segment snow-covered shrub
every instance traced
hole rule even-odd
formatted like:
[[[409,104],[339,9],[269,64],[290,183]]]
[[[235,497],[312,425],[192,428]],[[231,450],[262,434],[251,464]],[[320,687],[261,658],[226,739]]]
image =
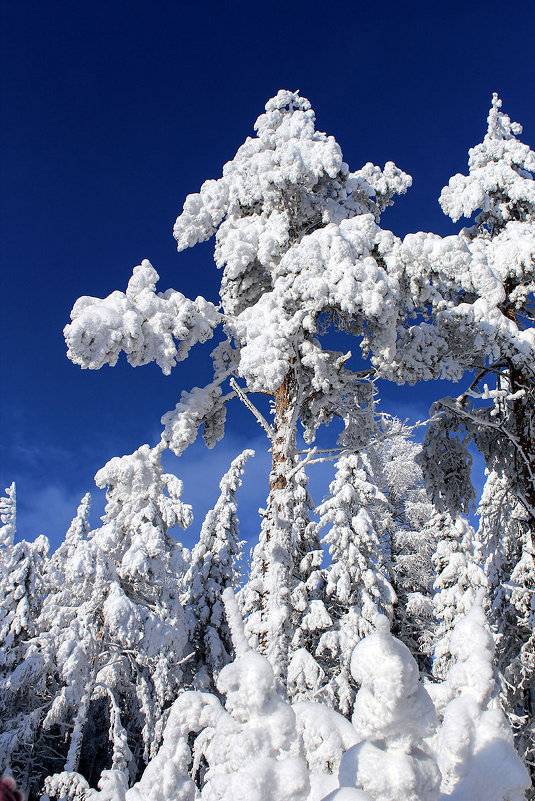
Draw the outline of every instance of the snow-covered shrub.
[[[443,714],[443,721],[437,745],[437,758],[442,777],[441,801],[524,801],[525,791],[530,785],[528,773],[514,749],[511,729],[499,704],[493,665],[494,644],[480,602],[476,602],[468,614],[458,621],[451,636],[450,649],[454,661],[448,672],[441,694],[442,705],[447,701]]]
[[[436,723],[435,709],[430,697],[419,680],[418,667],[406,646],[391,635],[388,621],[383,615],[377,618],[376,631],[370,634],[355,647],[351,661],[351,669],[354,679],[360,686],[355,702],[352,721],[359,738],[358,744],[349,749],[342,758],[339,773],[340,786],[361,788],[370,794],[375,801],[437,801],[439,795],[440,775],[435,761],[426,749],[424,739],[432,733]]]

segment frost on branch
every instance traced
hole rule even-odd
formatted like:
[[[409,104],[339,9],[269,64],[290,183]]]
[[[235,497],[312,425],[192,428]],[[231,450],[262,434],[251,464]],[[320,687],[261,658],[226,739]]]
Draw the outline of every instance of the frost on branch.
[[[213,304],[200,297],[191,302],[179,292],[171,289],[157,294],[155,289],[159,276],[147,259],[134,269],[125,294],[116,290],[104,300],[85,296],[77,300],[71,313],[71,323],[65,327],[64,332],[68,349],[67,356],[75,363],[84,368],[98,369],[105,364],[115,365],[122,350],[131,366],[143,365],[155,361],[164,373],[168,375],[177,362],[186,358],[191,347],[198,342],[204,342],[213,336],[213,331],[220,321],[220,316]]]
[[[207,447],[212,448],[224,436],[224,425],[226,417],[226,408],[221,398],[222,392],[220,386],[216,381],[203,388],[195,387],[189,392],[183,390],[181,397],[174,410],[168,412],[162,416],[162,423],[165,427],[162,436],[162,442],[172,450],[179,457],[187,447],[195,441],[200,426],[204,423],[204,430],[203,434]]]

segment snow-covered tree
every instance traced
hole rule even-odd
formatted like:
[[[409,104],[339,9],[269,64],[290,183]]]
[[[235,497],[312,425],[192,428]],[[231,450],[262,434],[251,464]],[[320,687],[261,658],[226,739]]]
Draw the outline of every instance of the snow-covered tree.
[[[435,709],[428,693],[419,679],[418,668],[407,647],[391,635],[388,621],[385,616],[377,616],[376,630],[356,645],[351,660],[351,671],[354,679],[360,686],[355,702],[352,721],[360,741],[345,753],[340,764],[339,776],[340,786],[359,788],[369,793],[375,801],[435,801],[439,798],[440,775],[436,762],[427,752],[424,739],[433,733],[436,723]]]
[[[310,787],[307,767],[301,752],[301,743],[294,711],[281,693],[268,659],[252,651],[247,643],[239,610],[231,588],[226,588],[223,599],[232,637],[235,659],[223,667],[217,679],[217,689],[225,699],[224,707],[215,695],[197,691],[188,691],[181,694],[171,708],[165,732],[163,745],[147,767],[140,781],[126,795],[126,801],[137,801],[155,793],[155,798],[167,801],[226,801],[231,798],[236,801],[266,801],[275,797],[278,801],[308,801]],[[191,751],[191,734],[198,733]]]
[[[488,585],[489,621],[496,643],[496,664],[500,676],[502,704],[513,730],[518,750],[528,764],[535,764],[535,718],[531,693],[535,683],[535,614],[534,607],[535,569],[533,561],[533,532],[530,526],[526,509],[511,490],[506,477],[493,471],[488,476],[479,506],[480,524],[477,535]]]
[[[446,513],[437,513],[431,522],[437,544],[435,552],[432,557],[436,572],[434,587],[436,591],[433,600],[435,615],[438,622],[434,634],[435,642],[433,664],[433,676],[444,679],[451,660],[450,643],[451,634],[459,619],[466,615],[472,607],[479,590],[486,585],[485,575],[479,564],[479,557],[475,548],[475,532],[461,515],[455,521]]]
[[[16,489],[15,484],[13,481],[9,488],[4,489],[7,495],[0,497],[0,546],[5,549],[13,546],[16,529]]]
[[[315,116],[308,101],[296,92],[282,91],[269,101],[255,125],[256,137],[246,139],[219,179],[206,181],[198,194],[188,196],[174,229],[180,251],[216,234],[215,262],[223,271],[220,295],[221,309],[200,297],[191,302],[174,290],[156,294],[157,274],[147,260],[136,268],[125,293],[115,292],[105,299],[82,298],[76,303],[65,333],[71,359],[83,367],[97,368],[106,363],[114,365],[122,349],[133,366],[155,360],[167,374],[195,342],[207,340],[221,324],[224,338],[213,352],[214,376],[207,386],[183,393],[175,409],[164,416],[163,443],[179,455],[195,438],[200,427],[209,447],[223,436],[227,401],[238,396],[251,410],[269,438],[273,462],[260,546],[255,555],[256,607],[248,606],[261,649],[283,677],[288,644],[293,638],[290,601],[297,572],[295,559],[305,548],[290,548],[290,540],[306,538],[306,515],[300,532],[295,531],[295,507],[300,501],[304,463],[331,457],[342,447],[358,448],[374,429],[373,391],[368,371],[354,372],[345,365],[350,356],[322,349],[319,337],[330,323],[361,338],[362,354],[374,353],[387,362],[395,348],[399,278],[395,267],[400,241],[377,225],[382,210],[409,187],[411,179],[389,162],[383,170],[370,164],[351,173],[334,138],[315,130]],[[345,420],[344,433],[326,454],[301,452],[296,443],[297,422],[301,419],[307,444],[312,446],[319,425],[329,422],[334,414]],[[272,396],[272,419],[269,423],[249,397],[254,391]]]
[[[532,306],[535,283],[535,153],[517,139],[521,127],[500,111],[501,101],[494,95],[484,141],[469,151],[469,175],[454,175],[440,197],[443,210],[454,220],[477,213],[473,226],[463,229],[458,236],[441,239],[430,234],[418,234],[405,238],[403,251],[408,271],[418,272],[432,320],[409,328],[404,345],[413,354],[420,349],[422,366],[420,373],[425,378],[424,359],[441,365],[442,374],[460,378],[464,369],[475,372],[473,382],[457,399],[446,398],[435,405],[436,420],[427,437],[428,465],[436,464],[431,480],[436,492],[455,513],[471,496],[463,464],[468,463],[466,444],[472,439],[485,458],[489,470],[495,469],[507,477],[511,490],[525,506],[532,528],[535,517],[535,442],[533,417],[535,384],[535,330]],[[427,277],[427,289],[423,285],[422,277]]]
[[[310,788],[307,766],[302,755],[295,714],[290,704],[281,695],[271,666],[267,658],[253,651],[247,646],[237,605],[233,600],[231,589],[225,591],[225,603],[234,640],[236,659],[221,670],[217,682],[217,688],[225,697],[225,711],[217,720],[212,731],[206,733],[201,741],[196,744],[208,764],[202,791],[203,801],[225,801],[230,798],[240,801],[267,801],[273,797],[283,801],[306,801]]]
[[[75,559],[78,551],[83,550],[81,543],[89,538],[90,524],[91,497],[88,492],[82,499],[67,531],[64,539],[51,557],[48,564],[47,577],[50,591],[60,591],[65,589],[65,566],[71,559]]]
[[[448,672],[442,692],[442,704],[447,701],[443,715],[443,722],[438,740],[437,757],[442,777],[440,801],[522,801],[530,784],[528,773],[514,750],[512,732],[499,705],[493,666],[493,639],[487,627],[485,616],[478,599],[470,611],[456,625],[450,641],[450,648],[454,661]]]
[[[84,497],[63,544],[50,562],[48,573],[50,591],[43,605],[36,635],[30,643],[26,661],[43,680],[39,688],[38,723],[32,742],[32,772],[24,786],[32,797],[41,791],[46,776],[62,776],[48,784],[51,794],[69,784],[70,792],[88,786],[128,787],[160,745],[163,729],[163,713],[177,696],[182,680],[182,660],[186,654],[187,634],[183,610],[179,598],[179,584],[185,568],[183,549],[168,531],[175,525],[186,527],[191,521],[191,510],[180,501],[182,485],[176,477],[162,472],[161,449],[145,445],[129,456],[113,459],[96,474],[97,485],[106,486],[107,504],[101,528],[88,532],[89,497]]]
[[[388,580],[388,554],[384,547],[384,536],[390,521],[390,509],[386,498],[375,483],[369,459],[363,454],[350,454],[340,457],[335,478],[331,485],[328,498],[318,507],[319,529],[328,528],[324,540],[329,547],[331,563],[324,571],[324,601],[318,600],[317,605],[300,624],[315,633],[315,648],[313,652],[327,679],[322,689],[322,697],[329,698],[336,708],[347,715],[354,704],[354,687],[349,670],[351,653],[356,643],[374,629],[377,616],[382,613],[392,617],[395,594]],[[302,679],[297,669],[304,656],[297,654],[291,669],[291,676],[299,691],[299,681],[307,678],[307,663],[303,664]]]
[[[41,695],[44,688],[44,677],[33,657],[31,643],[39,629],[38,621],[46,588],[45,576],[49,547],[48,539],[41,535],[33,542],[14,542],[16,531],[16,492],[14,482],[6,491],[6,496],[0,499],[0,624],[0,773],[9,768],[13,771],[21,785],[25,787],[31,774],[32,746],[40,720]]]
[[[433,639],[433,566],[431,557],[435,548],[435,541],[429,521],[435,511],[424,490],[421,470],[416,460],[421,448],[410,439],[412,429],[397,419],[382,414],[381,426],[376,435],[359,454],[344,454],[339,461],[335,481],[331,484],[329,497],[318,508],[319,524],[312,527],[317,536],[322,529],[328,529],[324,541],[329,547],[329,565],[311,576],[312,600],[305,606],[296,631],[300,648],[292,656],[288,685],[291,696],[297,698],[326,698],[346,715],[352,707],[355,689],[349,670],[350,654],[355,644],[373,628],[374,616],[380,611],[392,619],[395,632],[410,648],[415,658],[429,671]],[[321,562],[322,552],[317,550],[317,563]],[[371,525],[361,526],[367,518]]]
[[[388,545],[390,564],[389,577],[397,598],[393,612],[392,633],[409,647],[421,670],[430,672],[430,655],[432,651],[434,623],[433,594],[434,569],[432,557],[436,547],[435,533],[432,522],[436,511],[424,488],[422,471],[418,461],[422,447],[411,438],[413,428],[393,417],[385,427],[385,435],[367,450],[379,486],[388,499],[391,517]]]
[[[307,488],[307,479],[304,469],[298,469],[298,465],[283,489],[274,489],[268,499],[267,509],[262,511],[263,516],[259,541],[253,550],[249,576],[240,596],[242,610],[246,618],[246,629],[251,646],[268,657],[278,678],[286,683],[288,663],[293,653],[302,649],[308,639],[306,619],[310,620],[317,603],[316,590],[320,580],[319,571],[323,555],[315,529],[310,520],[312,503]],[[272,532],[273,520],[277,522],[277,535]],[[269,510],[272,503],[277,504],[275,513]]]
[[[190,644],[194,651],[194,658],[188,662],[195,686],[204,689],[212,689],[215,685],[215,680],[222,667],[231,659],[232,643],[226,622],[222,598],[224,590],[228,587],[236,589],[239,583],[239,563],[242,556],[242,543],[239,537],[239,522],[237,514],[237,492],[241,484],[241,478],[246,461],[255,454],[253,450],[244,450],[232,463],[228,471],[220,481],[220,495],[213,509],[208,512],[201,529],[199,541],[193,548],[190,565],[183,579],[184,588],[183,597]]]

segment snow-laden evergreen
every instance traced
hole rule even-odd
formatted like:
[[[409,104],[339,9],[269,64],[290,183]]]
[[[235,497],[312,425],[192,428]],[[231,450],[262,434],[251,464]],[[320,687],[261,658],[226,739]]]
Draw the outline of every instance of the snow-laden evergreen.
[[[437,801],[439,794],[440,774],[434,758],[429,755],[424,740],[433,733],[437,718],[432,700],[419,679],[418,668],[407,647],[391,635],[388,620],[384,615],[376,618],[376,629],[355,647],[351,660],[351,671],[354,679],[360,686],[355,701],[352,721],[361,741],[345,753],[340,764],[339,779],[341,787],[354,787],[364,789],[376,801]]]
[[[4,489],[7,495],[0,497],[0,545],[4,548],[9,548],[13,546],[16,529],[16,488],[13,481],[9,488]]]
[[[182,485],[176,477],[162,471],[160,450],[145,445],[129,456],[113,459],[96,474],[97,485],[106,487],[107,503],[102,527],[88,533],[88,497],[84,497],[63,544],[49,563],[49,590],[39,619],[39,633],[31,645],[30,655],[47,681],[40,707],[40,724],[33,747],[39,761],[29,789],[38,793],[46,776],[80,773],[89,787],[110,780],[126,788],[157,749],[163,735],[163,712],[176,697],[183,680],[181,661],[187,654],[187,629],[179,595],[179,584],[185,568],[183,548],[168,532],[175,524],[185,528],[191,521],[191,509],[180,500]]]
[[[354,689],[349,668],[350,655],[357,642],[374,628],[377,615],[381,613],[392,617],[395,594],[386,576],[385,552],[382,546],[385,527],[389,521],[388,501],[375,484],[369,461],[363,454],[344,455],[339,459],[335,478],[330,487],[329,496],[318,508],[319,529],[328,529],[323,541],[329,546],[331,562],[324,572],[324,602],[319,602],[307,625],[316,633],[316,647],[314,652],[328,680],[322,688],[322,697],[329,697],[336,708],[348,715],[353,703]],[[293,679],[297,667],[294,663],[292,673]],[[299,673],[294,679],[300,680]],[[303,678],[308,678],[305,670]],[[319,686],[311,688],[317,691]]]
[[[45,677],[39,669],[39,663],[34,659],[31,643],[40,630],[39,619],[45,587],[46,566],[49,549],[48,539],[41,535],[34,542],[20,541],[15,544],[16,526],[16,490],[14,482],[6,491],[6,496],[0,499],[0,561],[0,772],[10,768],[25,785],[31,780],[34,756],[32,747],[41,718],[42,695],[45,690]]]
[[[459,516],[455,521],[446,513],[437,513],[431,522],[437,544],[435,552],[432,557],[436,573],[436,578],[434,583],[435,593],[433,600],[435,615],[438,622],[434,634],[433,676],[444,679],[451,660],[450,639],[454,626],[472,607],[481,588],[486,586],[486,579],[483,571],[479,564],[479,555],[475,549],[475,532],[465,519]]]
[[[389,579],[397,598],[393,609],[392,633],[408,646],[421,669],[429,672],[434,630],[433,595],[434,567],[431,559],[437,545],[432,520],[436,511],[424,488],[423,474],[419,462],[422,447],[412,439],[414,429],[396,418],[390,419],[383,415],[383,435],[367,450],[377,483],[388,500],[390,514],[384,519],[387,541],[384,545],[389,554]]]
[[[454,220],[477,213],[473,225],[462,230],[457,237],[440,238],[418,233],[403,242],[424,268],[428,282],[433,281],[433,292],[425,291],[435,309],[432,326],[425,323],[410,332],[413,341],[428,360],[431,350],[440,353],[450,372],[460,377],[463,370],[474,371],[473,382],[457,399],[445,398],[434,406],[437,417],[427,437],[428,469],[435,491],[454,513],[473,495],[464,465],[470,462],[466,447],[472,439],[486,460],[487,470],[505,474],[511,491],[525,507],[532,531],[535,519],[535,438],[534,434],[535,352],[535,330],[532,304],[535,285],[535,152],[516,138],[522,129],[500,110],[502,101],[494,94],[484,141],[469,151],[469,175],[455,175],[441,194],[442,208]]]
[[[162,443],[179,455],[194,440],[200,427],[209,447],[223,436],[227,402],[238,396],[254,415],[270,440],[273,464],[259,547],[254,556],[253,589],[245,601],[249,629],[282,678],[296,626],[290,600],[295,588],[309,580],[302,575],[302,555],[308,553],[306,513],[296,525],[296,505],[302,504],[303,464],[330,457],[310,450],[300,453],[296,443],[297,421],[302,420],[307,444],[312,446],[319,426],[330,421],[334,413],[345,420],[344,434],[328,449],[331,458],[344,446],[353,449],[364,444],[375,428],[373,394],[368,371],[354,372],[345,365],[351,356],[322,349],[320,336],[329,323],[360,337],[363,356],[377,352],[386,360],[393,352],[399,315],[396,297],[399,281],[396,271],[390,277],[387,265],[396,262],[400,241],[377,224],[382,210],[409,187],[411,179],[388,161],[383,170],[370,164],[351,173],[334,138],[315,130],[315,116],[309,102],[296,92],[280,91],[255,123],[256,136],[248,138],[224,167],[221,179],[205,181],[199,193],[188,196],[174,229],[180,251],[216,234],[215,262],[223,270],[220,297],[222,313],[202,297],[190,302],[174,290],[155,294],[156,273],[147,261],[136,267],[126,293],[114,292],[107,299],[81,298],[75,305],[65,333],[71,359],[83,367],[96,368],[105,363],[114,364],[122,348],[133,365],[155,360],[167,373],[195,342],[206,340],[220,322],[226,339],[213,350],[214,377],[207,385],[184,392],[174,410],[164,415]],[[249,396],[258,391],[273,396],[273,421],[268,422]]]
[[[293,653],[302,649],[307,641],[309,631],[306,621],[313,616],[316,605],[315,591],[319,581],[319,569],[322,559],[322,552],[315,529],[310,520],[311,500],[307,490],[306,472],[296,466],[295,473],[271,479],[275,484],[264,510],[259,540],[252,552],[250,572],[247,581],[240,594],[242,610],[246,617],[246,631],[252,646],[268,657],[278,678],[286,683],[288,665]],[[269,509],[275,503],[275,512]]]
[[[477,535],[488,585],[489,609],[489,622],[495,638],[496,650],[495,660],[500,677],[502,706],[506,711],[514,732],[517,748],[528,764],[535,762],[535,718],[531,693],[535,683],[535,575],[533,533],[526,510],[516,497],[504,475],[493,471],[488,475],[479,506],[480,524]]]
[[[255,453],[251,450],[246,450],[234,459],[228,471],[220,481],[220,495],[213,509],[208,512],[202,525],[199,539],[192,551],[191,562],[183,580],[183,597],[190,644],[193,651],[193,659],[187,662],[195,686],[200,689],[212,689],[222,667],[229,662],[232,651],[232,643],[225,619],[222,595],[227,586],[236,589],[240,582],[240,563],[243,545],[239,536],[239,522],[237,514],[237,491],[240,487],[245,464]]]
[[[468,613],[458,621],[450,639],[450,648],[453,660],[444,685],[441,689],[441,704],[447,703],[443,712],[443,721],[437,745],[437,757],[442,779],[440,801],[523,801],[530,782],[528,773],[514,749],[512,733],[499,703],[493,668],[493,640],[486,624],[486,619],[478,598]]]

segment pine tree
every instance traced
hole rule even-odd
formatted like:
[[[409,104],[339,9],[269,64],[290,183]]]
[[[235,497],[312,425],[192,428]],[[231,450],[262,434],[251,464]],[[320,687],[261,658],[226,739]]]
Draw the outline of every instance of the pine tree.
[[[242,610],[246,618],[246,630],[252,647],[268,657],[277,677],[286,685],[288,665],[293,653],[300,649],[306,639],[306,616],[315,606],[315,589],[319,579],[318,569],[322,559],[322,552],[310,518],[311,500],[307,490],[307,476],[297,463],[294,473],[283,488],[272,491],[268,500],[268,508],[264,510],[259,542],[253,550],[249,577],[240,595]],[[276,512],[269,511],[272,503],[276,503]]]
[[[303,544],[292,550],[295,505],[301,493],[296,480],[306,463],[336,456],[340,449],[361,446],[375,429],[373,391],[368,371],[353,372],[345,366],[350,356],[322,349],[320,336],[329,324],[360,337],[362,354],[387,363],[393,353],[400,318],[398,260],[399,240],[377,224],[382,210],[409,187],[411,180],[389,161],[382,170],[370,164],[351,174],[335,139],[315,130],[315,117],[308,101],[296,92],[282,91],[266,104],[266,112],[255,122],[256,137],[246,139],[219,179],[206,181],[198,194],[188,196],[174,230],[180,251],[216,234],[215,262],[223,271],[220,294],[221,310],[201,297],[191,302],[174,290],[156,294],[157,273],[147,261],[136,267],[125,293],[115,292],[105,299],[79,298],[65,330],[69,358],[85,367],[97,368],[106,363],[114,365],[122,349],[133,366],[155,360],[167,374],[197,341],[206,341],[221,324],[225,340],[213,351],[214,379],[204,387],[183,393],[175,409],[164,416],[163,444],[179,455],[195,438],[200,427],[209,447],[223,436],[227,402],[238,396],[249,408],[269,438],[272,455],[270,491],[262,527],[258,558],[256,606],[248,606],[261,647],[284,679],[287,649],[294,636],[290,597],[299,570],[294,558],[305,550]],[[296,447],[297,422],[302,420],[307,446],[312,446],[319,426],[329,422],[334,413],[346,422],[344,433],[326,454]],[[268,422],[249,396],[257,392],[273,397],[272,422]],[[297,536],[306,537],[306,524]]]
[[[458,236],[441,240],[430,235],[415,235],[408,243],[412,257],[417,256],[434,288],[432,299],[434,325],[426,325],[425,336],[436,357],[443,356],[451,374],[459,379],[463,370],[475,371],[474,380],[458,398],[444,398],[434,406],[435,420],[427,436],[428,470],[436,492],[455,514],[470,498],[468,475],[462,466],[471,462],[465,447],[472,439],[485,459],[487,468],[506,475],[510,491],[524,504],[532,530],[535,519],[535,442],[533,417],[535,384],[535,331],[532,305],[535,275],[535,181],[535,152],[516,138],[522,128],[500,111],[501,100],[494,94],[484,141],[469,151],[469,175],[455,175],[443,190],[440,200],[443,209],[455,222],[462,216],[470,217],[477,211],[473,225],[463,229]],[[422,324],[410,333],[414,344],[422,345],[423,328]],[[451,470],[455,463],[461,470]]]
[[[241,485],[241,478],[246,461],[254,455],[254,450],[244,450],[232,463],[229,469],[220,482],[220,495],[214,508],[208,512],[201,529],[200,538],[192,552],[191,563],[184,577],[184,603],[190,643],[195,653],[194,662],[188,662],[196,687],[200,689],[212,689],[222,667],[230,661],[232,653],[232,642],[225,622],[222,595],[227,586],[236,589],[239,583],[239,563],[242,557],[242,543],[239,538],[239,521],[237,515],[237,491]]]
[[[31,779],[26,785],[32,798],[42,791],[44,779],[51,793],[77,792],[97,785],[124,791],[143,769],[160,744],[164,726],[163,713],[176,697],[182,682],[182,661],[187,647],[187,630],[179,596],[179,583],[185,568],[182,547],[168,532],[175,524],[185,528],[191,521],[191,510],[180,501],[182,485],[176,477],[162,472],[161,451],[145,445],[129,456],[113,459],[96,474],[97,485],[106,487],[107,502],[102,528],[88,532],[89,496],[85,496],[49,571],[50,591],[43,606],[31,654],[45,680],[40,707],[39,725],[32,744],[34,756]]]
[[[370,461],[366,454],[342,455],[338,462],[336,476],[330,487],[330,496],[318,507],[319,529],[329,528],[323,540],[329,547],[331,562],[324,572],[326,613],[332,622],[320,635],[315,653],[327,676],[327,681],[323,691],[343,714],[348,714],[353,704],[355,689],[350,672],[351,652],[357,643],[374,629],[378,613],[392,618],[395,594],[388,579],[389,569],[388,553],[384,546],[390,520],[390,508],[386,498],[376,485]]]
[[[291,706],[281,694],[270,663],[267,658],[251,650],[247,644],[239,611],[231,590],[226,589],[224,598],[229,624],[234,640],[235,660],[224,667],[218,677],[217,688],[225,697],[225,711],[218,718],[208,737],[203,738],[201,750],[208,764],[202,795],[203,801],[222,801],[229,798],[251,801],[266,801],[273,797],[285,801],[307,801],[310,788],[307,767],[302,755],[295,714]]]
[[[431,521],[436,511],[425,490],[422,471],[418,461],[421,454],[421,446],[411,439],[413,429],[395,418],[383,421],[384,435],[368,451],[377,482],[388,500],[391,515],[388,546],[391,564],[389,577],[397,599],[393,609],[392,633],[409,648],[421,671],[429,673],[431,669],[430,660],[433,644],[434,617],[433,600],[434,567],[432,557],[436,547],[435,533]]]
[[[5,488],[6,496],[0,497],[0,521],[2,525],[0,527],[0,545],[4,548],[8,548],[13,546],[16,529],[16,489],[15,484],[13,481],[9,488]]]

